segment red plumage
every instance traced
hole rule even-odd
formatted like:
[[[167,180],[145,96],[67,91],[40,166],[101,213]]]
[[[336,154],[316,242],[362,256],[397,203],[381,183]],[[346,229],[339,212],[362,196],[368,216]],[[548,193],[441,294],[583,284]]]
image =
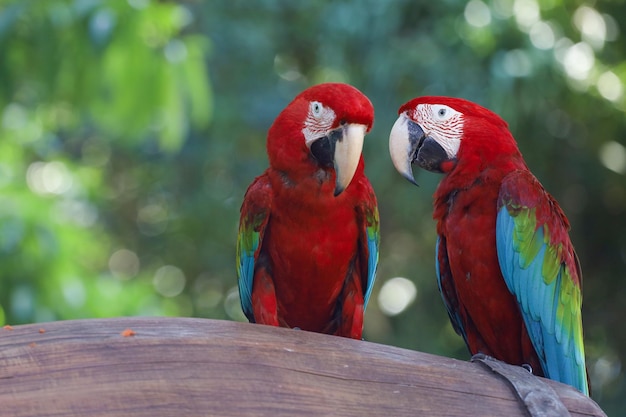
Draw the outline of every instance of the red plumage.
[[[508,289],[501,274],[496,251],[495,222],[499,185],[497,176],[491,179],[476,175],[476,184],[460,193],[455,186],[455,177],[450,181],[443,180],[435,193],[434,214],[440,239],[438,251],[442,288],[448,296],[448,302],[455,305],[462,322],[468,348],[472,354],[483,353],[512,364],[530,364],[537,375],[542,375],[540,363],[527,332],[516,299]],[[442,275],[449,275],[450,279],[445,279]]]
[[[414,182],[410,164],[415,163],[421,167],[444,175],[434,195],[434,218],[438,225],[437,267],[438,283],[452,323],[456,331],[463,336],[471,354],[482,353],[515,365],[529,364],[536,375],[545,376],[572,385],[588,394],[582,332],[581,309],[581,271],[568,234],[569,223],[555,200],[545,190],[529,170],[506,123],[494,113],[469,101],[446,97],[421,97],[410,101],[399,109],[400,116],[390,135],[390,151],[395,167],[409,180]]]
[[[440,237],[438,253],[441,274],[448,274],[456,279],[441,280],[443,289],[450,297],[460,316],[469,350],[472,354],[483,353],[513,364],[529,364],[541,374],[541,367],[523,322],[516,299],[508,289],[500,271],[496,250],[495,220],[497,213],[497,201],[502,180],[509,172],[528,169],[505,122],[498,116],[488,110],[470,103],[453,99],[449,102],[434,97],[424,102],[449,105],[465,115],[464,141],[467,146],[460,146],[456,160],[447,166],[448,173],[442,179],[434,195],[433,217],[437,222],[437,232]]]
[[[373,121],[373,108],[368,99],[353,87],[343,84],[324,84],[304,91],[278,116],[268,133],[267,146],[270,166],[248,189],[242,207],[239,246],[251,227],[260,233],[259,244],[254,255],[254,272],[251,278],[240,272],[240,287],[251,284],[251,299],[247,300],[245,294],[241,291],[243,310],[251,321],[357,338],[361,337],[367,289],[371,286],[368,260],[370,255],[367,243],[368,216],[376,210],[376,199],[372,188],[364,173],[364,165],[359,149],[358,162],[352,179],[343,191],[336,195],[337,174],[334,165],[323,162],[312,152],[303,132],[306,127],[322,136],[336,134],[351,125],[364,125],[363,134],[371,128]],[[330,116],[319,117],[320,127],[313,123],[318,121],[310,116],[314,103],[320,103]]]

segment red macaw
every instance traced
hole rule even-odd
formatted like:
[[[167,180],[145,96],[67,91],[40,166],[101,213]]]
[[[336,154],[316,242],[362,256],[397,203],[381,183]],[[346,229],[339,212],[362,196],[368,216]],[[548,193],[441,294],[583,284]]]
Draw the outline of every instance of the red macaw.
[[[373,125],[374,111],[370,100],[353,86],[337,83],[327,83],[314,86],[300,93],[278,116],[269,130],[266,142],[270,167],[249,186],[242,203],[237,248],[238,283],[242,309],[250,322],[294,328],[360,339],[362,335],[363,315],[372,291],[378,259],[379,221],[375,194],[364,172],[364,165],[361,153],[364,137]]]
[[[390,134],[390,152],[395,168],[408,180],[415,183],[411,168],[412,162],[429,171],[445,174],[434,195],[434,218],[437,222],[436,269],[439,288],[454,328],[462,336],[472,354],[482,353],[514,365],[531,365],[534,374],[570,384],[588,395],[581,313],[581,269],[568,234],[569,223],[558,204],[529,170],[506,123],[498,115],[470,101],[446,97],[422,97],[411,100],[399,109],[399,116]]]

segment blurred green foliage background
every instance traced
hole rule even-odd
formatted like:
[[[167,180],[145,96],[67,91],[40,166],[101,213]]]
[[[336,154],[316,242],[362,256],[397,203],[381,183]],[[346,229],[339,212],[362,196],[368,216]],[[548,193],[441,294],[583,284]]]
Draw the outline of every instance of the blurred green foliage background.
[[[366,169],[380,202],[382,244],[378,278],[366,317],[365,336],[371,341],[465,359],[469,358],[462,341],[452,330],[436,287],[434,267],[435,230],[431,215],[431,197],[440,176],[417,171],[418,189],[397,175],[388,156],[388,134],[401,104],[418,95],[462,96],[492,109],[507,120],[531,169],[561,204],[572,224],[572,236],[584,271],[584,323],[588,364],[594,397],[609,415],[626,415],[626,379],[622,365],[626,360],[626,58],[626,6],[624,1],[535,0],[353,1],[224,0],[175,2],[140,0],[0,0],[0,323],[14,324],[78,318],[130,315],[171,315],[243,320],[236,289],[235,244],[240,202],[249,183],[266,168],[265,133],[277,114],[298,92],[315,83],[340,80],[354,85],[371,98],[376,110],[376,122],[364,145]]]

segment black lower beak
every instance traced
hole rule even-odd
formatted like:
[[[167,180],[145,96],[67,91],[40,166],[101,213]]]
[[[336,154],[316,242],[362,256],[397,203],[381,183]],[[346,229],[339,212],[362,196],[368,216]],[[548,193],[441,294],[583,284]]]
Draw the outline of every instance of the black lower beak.
[[[344,191],[351,182],[357,170],[361,156],[364,137],[367,131],[367,126],[360,124],[354,124],[346,123],[330,132],[325,136],[313,141],[310,146],[310,150],[318,165],[324,168],[332,168],[335,173],[335,185],[334,196],[336,197]]]
[[[320,165],[326,167],[331,168],[334,166],[335,150],[337,141],[342,139],[342,133],[341,129],[331,131],[329,135],[316,140],[312,143],[310,148],[311,152]]]
[[[440,166],[442,162],[448,160],[448,156],[442,146],[431,137],[427,136],[419,124],[409,120],[407,124],[410,147],[410,152],[409,156],[411,164],[415,163],[422,168],[432,172],[442,172]]]
[[[432,138],[428,136],[422,139],[415,155],[413,158],[412,162],[416,162],[418,166],[429,171],[434,172],[442,173],[441,164],[448,159],[447,154],[443,147]]]

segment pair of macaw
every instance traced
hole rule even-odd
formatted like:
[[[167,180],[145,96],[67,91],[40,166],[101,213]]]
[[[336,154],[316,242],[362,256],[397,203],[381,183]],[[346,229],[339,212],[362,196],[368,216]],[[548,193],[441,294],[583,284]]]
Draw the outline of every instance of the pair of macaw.
[[[535,374],[567,383],[588,394],[581,317],[581,275],[579,263],[568,235],[569,223],[558,205],[528,169],[506,123],[494,113],[467,100],[443,97],[420,97],[403,104],[390,135],[389,147],[393,164],[402,175],[415,184],[410,165],[445,174],[434,196],[434,217],[437,222],[436,271],[439,288],[453,326],[464,339],[472,354],[482,353],[515,365],[529,364]],[[371,129],[375,113],[370,100],[353,86],[328,82],[303,91],[280,113],[268,132],[267,147],[270,167],[249,186],[242,206],[237,248],[238,281],[242,308],[250,322],[295,328],[361,339],[364,312],[372,291],[379,254],[379,220],[375,193],[365,175],[361,152],[365,134]]]

